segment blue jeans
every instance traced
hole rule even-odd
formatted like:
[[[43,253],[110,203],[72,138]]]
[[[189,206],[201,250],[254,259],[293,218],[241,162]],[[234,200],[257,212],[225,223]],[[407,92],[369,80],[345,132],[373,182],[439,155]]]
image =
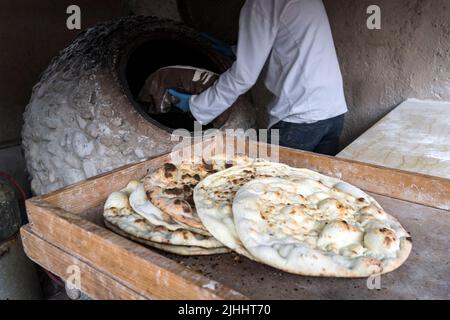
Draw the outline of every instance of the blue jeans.
[[[333,156],[337,154],[339,150],[339,139],[343,128],[344,120],[344,114],[336,117],[311,123],[293,123],[281,121],[272,126],[270,130],[275,129],[279,129],[279,145],[282,146]],[[272,135],[269,132],[269,137]]]

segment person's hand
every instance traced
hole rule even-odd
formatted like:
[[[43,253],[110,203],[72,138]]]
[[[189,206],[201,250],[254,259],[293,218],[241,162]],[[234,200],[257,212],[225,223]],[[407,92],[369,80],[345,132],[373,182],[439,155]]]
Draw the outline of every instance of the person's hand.
[[[184,112],[190,112],[189,101],[191,94],[182,93],[173,89],[169,89],[168,92],[172,97],[172,101],[173,105],[179,109]]]

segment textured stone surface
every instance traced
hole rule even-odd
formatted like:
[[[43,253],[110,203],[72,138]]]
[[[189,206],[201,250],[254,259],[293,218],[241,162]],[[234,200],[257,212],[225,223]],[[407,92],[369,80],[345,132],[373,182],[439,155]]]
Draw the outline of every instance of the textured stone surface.
[[[31,185],[33,191],[38,194],[43,194],[117,167],[170,151],[178,141],[171,141],[171,134],[143,117],[133,105],[120,76],[122,54],[135,38],[146,34],[170,32],[171,36],[178,34],[203,50],[211,52],[208,56],[218,69],[225,71],[228,65],[211,50],[207,43],[200,39],[196,33],[181,24],[170,21],[141,16],[118,19],[96,26],[79,37],[54,60],[43,74],[41,80],[34,88],[31,100],[24,113],[23,144],[28,170],[32,178]],[[238,127],[247,128],[255,124],[249,103],[243,108],[233,109],[222,128]]]
[[[15,234],[19,229],[21,224],[21,220],[19,208],[18,203],[13,186],[1,177],[0,178],[0,243]]]

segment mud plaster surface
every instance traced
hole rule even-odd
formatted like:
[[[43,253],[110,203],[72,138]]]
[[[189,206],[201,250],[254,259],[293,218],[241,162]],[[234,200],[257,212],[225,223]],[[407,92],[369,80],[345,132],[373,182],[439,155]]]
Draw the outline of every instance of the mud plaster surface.
[[[429,101],[407,100],[382,119],[338,154],[338,157],[389,167],[446,178],[450,178],[450,103]]]

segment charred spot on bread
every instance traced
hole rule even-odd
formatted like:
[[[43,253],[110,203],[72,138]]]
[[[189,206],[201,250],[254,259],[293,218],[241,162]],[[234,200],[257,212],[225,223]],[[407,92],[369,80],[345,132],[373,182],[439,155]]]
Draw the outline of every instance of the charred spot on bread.
[[[368,266],[376,266],[380,268],[382,271],[382,261],[379,260],[371,257],[367,257],[369,258],[365,259],[365,264]],[[374,273],[377,273],[375,270]]]
[[[338,222],[343,228],[344,229],[348,230],[349,231],[357,231],[357,228],[354,226],[350,224],[346,221],[344,220],[339,220]]]
[[[169,188],[171,189],[166,189],[165,192],[166,194],[171,195],[181,195],[183,192],[184,191],[180,188]]]
[[[384,239],[383,244],[386,246],[388,246],[396,240],[396,238],[394,232],[389,229],[385,228],[380,228],[379,231],[384,235]]]
[[[166,231],[166,228],[162,226],[156,226],[154,230],[159,232],[164,231]]]
[[[191,206],[195,206],[195,201],[194,203],[193,195],[189,196],[186,200]]]
[[[177,169],[175,165],[171,163],[166,163],[163,165],[164,175],[166,178],[170,178],[173,177],[173,171],[174,173]]]
[[[203,161],[203,166],[205,170],[210,172],[211,171],[213,170],[213,165],[210,163],[208,163],[203,160],[202,163]]]
[[[182,210],[186,213],[191,213],[192,211],[192,209],[190,205],[186,202],[182,202],[181,204]]]
[[[173,202],[174,205],[179,206],[180,206],[182,211],[185,213],[191,213],[192,211],[192,209],[190,205],[186,200],[176,199]]]
[[[243,181],[244,183],[245,179],[241,177],[240,178],[236,178],[232,179],[232,181],[231,182],[235,185],[240,185]]]

